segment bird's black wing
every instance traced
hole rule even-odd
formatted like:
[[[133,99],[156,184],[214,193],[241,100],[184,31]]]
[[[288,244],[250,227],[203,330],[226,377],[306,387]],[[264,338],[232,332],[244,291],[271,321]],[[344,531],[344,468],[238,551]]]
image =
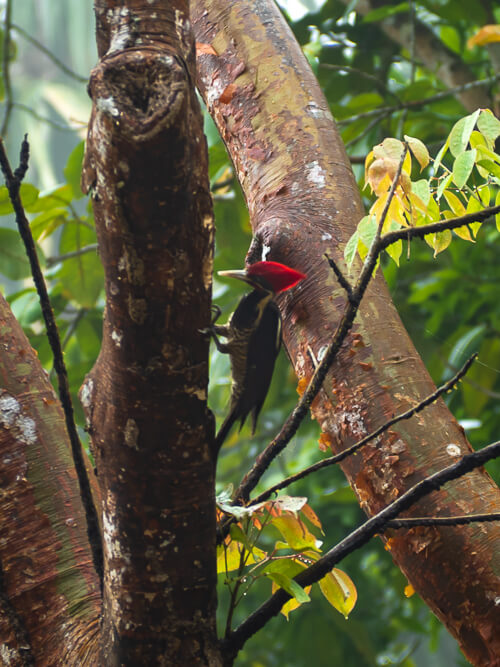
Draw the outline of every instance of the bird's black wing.
[[[248,347],[247,376],[244,383],[245,388],[241,397],[241,425],[244,421],[248,413],[252,413],[252,433],[254,433],[259,414],[269,389],[274,369],[276,359],[278,355],[281,343],[281,316],[277,306],[271,299],[264,308],[259,325],[252,334]]]

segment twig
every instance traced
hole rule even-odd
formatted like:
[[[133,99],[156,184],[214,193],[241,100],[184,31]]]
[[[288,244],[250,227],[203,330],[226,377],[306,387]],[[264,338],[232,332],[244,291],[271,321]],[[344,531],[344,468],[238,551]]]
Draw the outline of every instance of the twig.
[[[430,493],[439,489],[446,483],[458,478],[483,465],[488,461],[500,456],[500,441],[488,446],[479,451],[465,455],[461,460],[422,480],[373,517],[369,519],[309,567],[301,572],[294,580],[303,587],[316,583],[347,555],[363,546],[378,533],[383,532],[388,522]],[[222,641],[222,648],[227,655],[235,656],[247,640],[259,630],[274,616],[278,614],[282,607],[292,596],[283,589],[279,589],[241,624],[227,639]]]
[[[325,257],[336,276],[340,285],[346,292],[348,299],[352,298],[352,287],[348,280],[346,279],[341,270],[333,259],[325,252]]]
[[[411,528],[421,526],[450,526],[467,525],[472,523],[500,521],[500,513],[492,513],[488,514],[475,514],[452,517],[415,517],[404,519],[393,519],[389,521],[380,532],[390,529]]]
[[[97,512],[94,505],[89,481],[83,458],[81,445],[75,423],[67,373],[64,362],[61,344],[45,281],[41,270],[29,224],[19,194],[21,181],[28,168],[29,145],[25,135],[22,145],[19,166],[13,174],[2,140],[0,138],[0,164],[15,214],[20,234],[24,243],[31,268],[33,278],[39,297],[47,332],[47,336],[54,356],[54,367],[57,373],[59,394],[65,417],[65,421],[71,445],[72,454],[79,482],[81,496],[87,518],[87,531],[92,552],[94,565],[102,586],[103,566],[102,546]]]
[[[94,244],[90,244],[79,249],[71,252],[66,253],[62,255],[50,257],[46,257],[46,263],[49,268],[59,263],[69,259],[75,258],[90,252],[95,252],[98,248],[98,243]]]
[[[16,108],[29,114],[35,118],[35,119],[45,123],[57,129],[62,131],[73,132],[79,128],[79,124],[81,127],[85,127],[86,123],[76,124],[73,126],[66,124],[59,123],[45,116],[39,114],[27,105],[20,103],[16,102],[12,102],[12,108]]]
[[[473,362],[477,357],[477,352],[469,358],[458,372],[448,381],[442,385],[424,399],[416,406],[394,417],[350,447],[336,455],[329,457],[309,466],[303,470],[274,485],[260,494],[248,504],[253,505],[266,500],[275,493],[319,470],[332,465],[337,464],[353,454],[366,444],[374,440],[393,426],[401,421],[409,419],[433,403],[441,396],[451,390],[458,382],[466,374]]]
[[[9,54],[11,43],[11,32],[12,0],[7,0],[5,7],[5,14],[3,34],[2,69],[3,73],[4,95],[5,111],[0,132],[2,139],[6,136],[9,122],[13,106],[11,81],[10,76]]]
[[[478,81],[474,81],[443,91],[424,99],[405,102],[398,105],[380,107],[337,121],[337,125],[342,125],[362,119],[380,115],[387,113],[388,114],[405,109],[411,109],[420,107],[442,99],[477,87],[490,85],[497,82],[500,78],[500,74]]]
[[[66,333],[62,342],[62,349],[64,350],[72,336],[76,330],[80,322],[87,312],[87,308],[80,308],[77,312],[75,316],[71,321],[68,326]]]
[[[29,42],[48,57],[59,69],[72,78],[81,83],[87,84],[88,79],[76,73],[66,66],[65,63],[56,56],[46,47],[43,44],[33,37],[20,26],[16,24],[11,24],[11,28],[24,37]]]
[[[416,227],[407,227],[391,232],[384,234],[380,240],[380,251],[399,240],[418,238],[423,238],[427,235],[447,230],[450,230],[476,222],[482,222],[494,215],[500,212],[500,205],[489,207],[477,212],[433,223]]]
[[[371,131],[374,127],[378,126],[381,122],[393,113],[390,111],[386,111],[382,110],[380,114],[376,115],[376,117],[371,121],[368,124],[361,132],[351,139],[345,143],[346,149],[357,143]]]

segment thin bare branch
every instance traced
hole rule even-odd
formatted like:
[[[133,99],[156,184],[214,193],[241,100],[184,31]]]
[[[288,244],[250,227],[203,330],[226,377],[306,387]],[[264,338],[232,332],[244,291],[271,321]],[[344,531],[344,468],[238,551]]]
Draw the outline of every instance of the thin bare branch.
[[[381,107],[357,114],[353,116],[339,120],[337,124],[341,126],[365,118],[390,114],[405,109],[417,109],[423,106],[453,95],[479,87],[488,86],[497,82],[500,78],[500,74],[480,80],[471,82],[443,91],[424,99],[408,101],[397,105]]]
[[[301,586],[305,587],[317,582],[322,578],[346,556],[364,545],[378,533],[383,532],[387,523],[408,509],[423,497],[437,490],[448,482],[458,478],[500,456],[500,440],[480,450],[466,455],[457,462],[426,478],[412,487],[392,503],[359,527],[312,565],[300,573],[294,580]],[[279,589],[240,625],[223,644],[224,651],[235,656],[247,640],[259,630],[274,616],[278,614],[282,607],[292,596],[283,589]]]
[[[386,422],[380,427],[347,449],[336,455],[327,458],[314,464],[274,485],[254,498],[249,504],[253,505],[266,500],[275,493],[319,470],[339,463],[359,450],[363,446],[376,439],[390,428],[401,421],[409,419],[433,403],[441,396],[454,388],[457,383],[463,378],[476,358],[478,354],[473,354],[456,374],[449,380],[424,399],[416,406],[398,415]]]
[[[76,73],[72,70],[52,52],[34,37],[33,37],[20,26],[16,24],[11,24],[11,28],[15,30],[20,35],[48,57],[60,70],[72,78],[81,83],[86,84],[88,79]]]
[[[380,240],[379,247],[379,251],[383,250],[394,243],[399,240],[410,240],[414,238],[423,238],[427,235],[441,232],[447,230],[452,230],[462,226],[476,222],[484,222],[484,221],[500,212],[500,205],[489,207],[477,212],[429,224],[416,227],[406,227],[383,235]]]
[[[415,517],[404,519],[393,519],[389,521],[381,531],[382,532],[389,529],[411,528],[421,526],[450,526],[467,525],[472,523],[500,521],[500,513],[494,513],[488,514],[476,514],[451,517]]]
[[[66,253],[62,255],[49,257],[46,258],[46,263],[49,268],[57,264],[66,260],[81,256],[90,252],[96,252],[98,248],[98,243],[94,244],[90,244],[79,249],[71,252]]]

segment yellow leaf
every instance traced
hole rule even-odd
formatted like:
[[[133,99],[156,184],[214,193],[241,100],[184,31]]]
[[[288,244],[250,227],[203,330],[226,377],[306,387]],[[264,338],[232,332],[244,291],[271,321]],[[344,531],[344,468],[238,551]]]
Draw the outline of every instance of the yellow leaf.
[[[286,542],[288,547],[297,550],[302,550],[308,548],[318,551],[321,543],[308,529],[303,522],[292,514],[287,513],[272,519],[271,523],[278,529]]]
[[[357,591],[355,585],[346,573],[336,568],[335,568],[318,582],[321,590],[328,602],[347,619],[350,613],[354,607],[357,600]]]
[[[245,548],[242,544],[232,539],[228,544],[222,544],[217,547],[217,571],[219,574],[234,571],[240,568],[241,562],[241,555]],[[263,550],[254,547],[251,553],[247,552],[243,555],[247,563],[256,563],[265,558],[266,554]]]
[[[291,598],[280,610],[282,614],[286,617],[287,621],[289,620],[289,614],[296,609],[302,604],[295,598]],[[272,589],[273,594],[279,587],[279,586],[273,582]],[[304,589],[307,594],[309,594],[312,586],[309,586]]]
[[[477,193],[481,200],[482,204],[484,207],[488,207],[490,205],[491,193],[490,188],[486,185],[477,189]]]
[[[368,171],[366,181],[370,186],[373,192],[378,195],[383,193],[390,189],[394,177],[398,166],[398,161],[387,158],[378,159],[373,162]]]
[[[471,236],[469,228],[466,226],[462,226],[464,227],[455,228],[453,231],[458,237],[464,240],[474,243],[474,241],[472,237]]]
[[[403,248],[403,244],[401,239],[387,247],[386,251],[394,262],[399,266],[399,260],[401,256]]]
[[[453,214],[457,217],[464,215],[466,211],[465,207],[461,200],[451,191],[445,189],[443,193],[446,200]]]
[[[427,209],[427,206],[423,200],[417,195],[413,192],[411,193],[410,193],[408,197],[409,201],[411,204],[412,208],[416,208],[418,210],[423,213],[426,213]]]
[[[415,591],[413,587],[409,582],[405,587],[404,590],[404,595],[408,598],[414,595]]]
[[[424,238],[428,243],[434,250],[434,258],[438,254],[446,249],[450,244],[452,239],[452,235],[450,230],[443,230],[445,231],[434,234],[428,235]]]
[[[241,561],[241,551],[244,547],[236,541],[232,541],[228,544],[223,544],[217,547],[217,573],[223,573],[230,572],[238,569]]]
[[[375,157],[373,151],[370,151],[367,156],[365,160],[365,173],[364,175],[365,183],[368,182],[368,172],[371,165],[375,159]]]
[[[483,46],[486,44],[500,41],[500,25],[496,24],[492,24],[484,26],[467,41],[467,46],[470,50],[475,45],[479,46]]]
[[[316,514],[312,508],[307,504],[302,507],[301,511],[305,516],[313,525],[322,530],[322,526],[321,522]]]
[[[408,144],[412,154],[414,155],[420,166],[421,171],[429,164],[430,158],[428,150],[423,142],[416,138],[406,135],[403,136]]]
[[[332,436],[328,433],[322,432],[319,437],[319,447],[321,451],[328,451],[331,447],[333,440]]]
[[[305,377],[301,377],[298,382],[296,390],[300,397],[302,395],[306,389],[309,383],[308,379]]]

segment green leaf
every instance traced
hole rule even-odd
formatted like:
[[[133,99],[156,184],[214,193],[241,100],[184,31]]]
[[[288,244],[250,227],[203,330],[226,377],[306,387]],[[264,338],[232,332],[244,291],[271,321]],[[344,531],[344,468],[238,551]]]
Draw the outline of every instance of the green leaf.
[[[409,8],[409,2],[404,2],[394,6],[388,5],[375,9],[365,14],[363,18],[363,23],[369,23],[373,22],[380,21],[386,18],[402,12],[408,12]]]
[[[355,231],[348,241],[344,249],[344,258],[349,269],[350,269],[354,261],[358,247],[359,237],[358,231]]]
[[[239,525],[233,523],[230,527],[230,535],[232,540],[243,544],[248,551],[252,551],[252,546],[248,540],[247,536],[243,531]]]
[[[79,199],[84,196],[81,190],[80,183],[81,174],[84,151],[84,143],[82,140],[72,151],[68,159],[64,170],[64,174],[67,182],[70,186],[72,190],[73,199]]]
[[[471,380],[470,384],[466,382],[461,383],[460,387],[464,398],[464,403],[467,415],[471,417],[480,417],[486,404],[490,399],[488,393],[492,391],[498,378],[498,372],[497,370],[500,365],[500,340],[497,337],[484,339],[479,350],[479,354],[480,364],[473,364],[466,377]],[[478,391],[477,386],[481,387],[482,391]]]
[[[90,308],[94,306],[104,286],[104,276],[102,266],[96,252],[88,252],[79,256],[65,260],[56,275],[60,282],[62,292],[65,297],[74,301],[81,307]],[[77,223],[67,223],[64,228],[61,237],[59,252],[64,254],[78,250],[88,245],[96,243],[95,231]]]
[[[64,208],[51,208],[35,217],[31,222],[30,226],[34,239],[38,241],[43,239],[49,236],[64,223],[67,222],[67,210]]]
[[[378,227],[376,219],[374,215],[368,215],[364,216],[358,224],[357,230],[359,238],[366,248],[370,248],[372,242],[377,232]]]
[[[467,181],[471,173],[475,163],[477,152],[476,148],[462,152],[458,155],[454,162],[452,171],[453,175],[453,179],[458,188],[462,188]]]
[[[28,208],[36,202],[40,191],[34,186],[28,183],[21,183],[20,190],[21,201],[26,211]],[[0,216],[12,214],[14,212],[6,186],[0,186]]]
[[[443,194],[443,193],[450,183],[453,177],[453,173],[450,173],[444,178],[440,181],[436,194],[436,197],[438,202]]]
[[[296,558],[279,558],[277,559],[269,560],[262,569],[263,572],[271,574],[272,573],[282,574],[291,579],[295,577],[308,566]]]
[[[492,161],[487,159],[480,159],[477,164],[481,167],[486,170],[489,175],[493,175],[496,179],[500,180],[500,165],[499,165]]]
[[[102,324],[98,327],[99,320],[89,314],[85,314],[85,316],[81,318],[76,329],[76,340],[80,354],[80,357],[85,360],[95,360],[99,352],[101,344],[101,334]]]
[[[305,603],[310,602],[310,597],[306,592],[297,582],[283,574],[278,572],[266,572],[266,576],[273,580],[277,585],[285,590],[300,603]]]
[[[465,362],[474,352],[478,352],[482,341],[486,332],[486,325],[480,324],[466,332],[455,344],[452,349],[448,358],[448,368],[443,375],[443,380],[449,379]]]
[[[471,114],[461,119],[455,124],[450,133],[449,138],[450,144],[449,144],[451,153],[456,157],[465,150],[469,142],[470,137],[475,126],[481,110],[479,109]]]
[[[437,175],[437,172],[439,168],[444,155],[449,147],[450,141],[450,136],[448,136],[445,142],[437,154],[433,165],[434,175]]]
[[[349,101],[346,106],[350,111],[357,113],[375,108],[383,104],[385,100],[377,93],[361,93],[361,94],[353,96]]]
[[[62,186],[58,186],[50,190],[44,191],[40,194],[37,200],[32,204],[26,206],[26,210],[31,213],[38,213],[49,210],[56,207],[70,203],[73,198],[73,192],[72,188],[68,183]]]
[[[490,144],[494,144],[498,136],[500,136],[500,122],[492,112],[490,109],[483,109],[478,119],[477,124],[479,130]]]
[[[429,204],[431,194],[430,189],[429,183],[426,179],[422,179],[412,183],[412,190],[422,201],[426,206]]]
[[[0,228],[0,272],[11,280],[20,280],[31,275],[31,269],[26,254],[26,250],[18,232],[11,229],[4,228]]]
[[[209,148],[209,175],[211,182],[215,182],[231,164],[227,155],[226,150],[221,140]]]

